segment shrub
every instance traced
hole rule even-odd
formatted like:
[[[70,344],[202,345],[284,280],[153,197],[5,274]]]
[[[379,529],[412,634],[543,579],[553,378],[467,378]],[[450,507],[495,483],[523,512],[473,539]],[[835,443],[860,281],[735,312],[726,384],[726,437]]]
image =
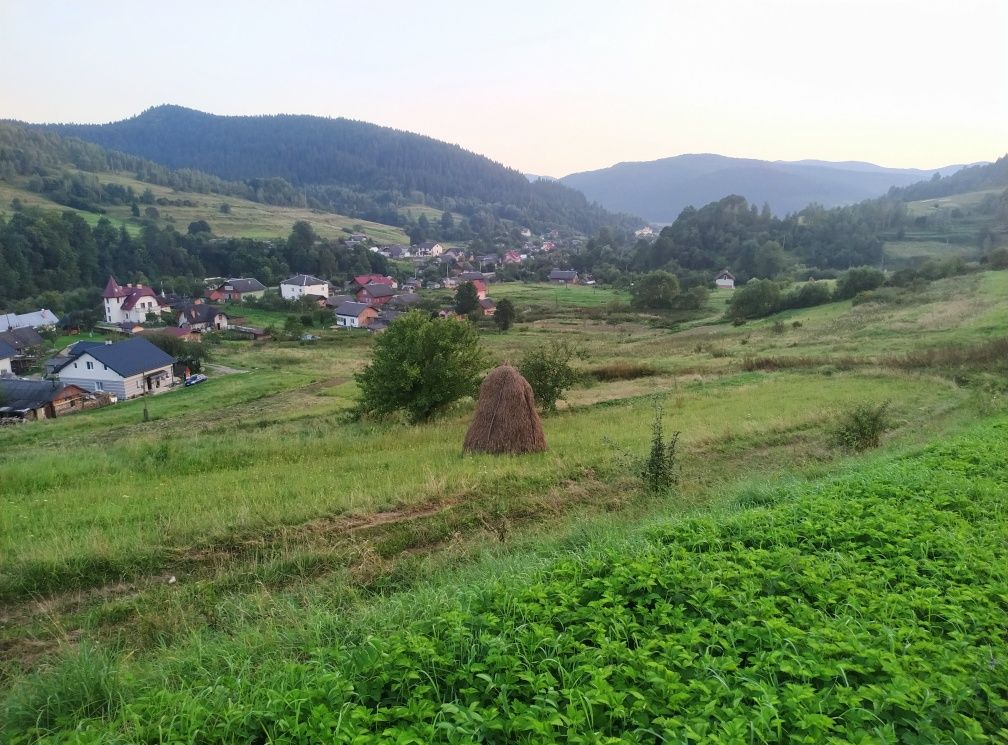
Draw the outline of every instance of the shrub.
[[[578,375],[569,362],[579,354],[574,346],[564,341],[553,341],[535,347],[527,351],[519,365],[519,370],[531,386],[537,403],[542,412],[556,412],[556,401],[564,399],[565,392],[577,381]]]
[[[634,285],[631,291],[633,307],[644,309],[668,309],[672,308],[680,290],[679,282],[676,276],[666,271],[661,270],[648,273],[639,279]]]
[[[776,334],[783,334],[786,330],[786,326],[783,321],[777,320],[771,327],[772,332]]]
[[[678,484],[679,477],[677,459],[677,446],[680,432],[676,431],[666,440],[664,435],[662,417],[663,411],[660,404],[656,404],[652,432],[650,452],[641,469],[640,476],[647,491],[654,492],[666,492]]]
[[[778,284],[772,280],[760,279],[753,279],[735,291],[732,297],[729,313],[731,317],[735,319],[758,318],[766,316],[776,311],[780,300],[780,289]]]
[[[377,337],[371,361],[355,378],[361,391],[356,413],[382,415],[404,410],[413,423],[429,419],[459,399],[476,393],[484,358],[476,330],[468,321],[449,318],[433,318],[420,311],[412,311],[393,321],[384,333]]]
[[[881,435],[892,428],[890,416],[890,403],[886,401],[879,404],[863,403],[855,405],[848,411],[842,413],[832,432],[833,440],[836,445],[850,450],[861,451],[876,447],[880,444]]]
[[[885,280],[885,275],[879,270],[872,267],[860,267],[851,269],[837,281],[835,297],[839,299],[847,299],[852,298],[859,293],[869,290],[873,290],[881,286]]]
[[[596,380],[603,381],[626,380],[656,375],[659,371],[647,364],[620,361],[593,368],[590,373]]]

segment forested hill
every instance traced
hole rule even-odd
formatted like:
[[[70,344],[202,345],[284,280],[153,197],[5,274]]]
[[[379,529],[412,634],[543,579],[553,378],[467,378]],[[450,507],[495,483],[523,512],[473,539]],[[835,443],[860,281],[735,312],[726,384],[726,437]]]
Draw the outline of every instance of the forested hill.
[[[610,210],[631,212],[652,221],[671,223],[686,206],[699,207],[731,194],[743,195],[750,203],[767,203],[775,214],[780,215],[799,211],[812,202],[829,208],[883,195],[892,185],[906,185],[931,177],[932,171],[887,168],[868,163],[812,161],[783,162],[729,157],[713,154],[688,154],[653,161],[621,163],[605,169],[568,175],[561,180],[566,185],[578,189]],[[954,172],[962,166],[948,166],[935,171],[941,174]]]
[[[130,119],[103,125],[57,124],[35,126],[150,159],[167,167],[200,169],[225,179],[254,184],[254,180],[278,178],[290,183],[321,208],[390,223],[391,208],[412,200],[470,215],[481,209],[489,209],[496,218],[526,222],[531,227],[568,227],[589,233],[603,225],[640,225],[639,220],[613,215],[587,201],[581,193],[551,183],[529,182],[521,173],[459,147],[429,137],[358,121],[301,115],[219,116],[165,104]]]
[[[948,175],[937,174],[929,180],[920,181],[910,185],[890,189],[888,196],[905,201],[912,201],[937,198],[970,192],[1008,187],[1008,154],[993,163],[970,166]]]

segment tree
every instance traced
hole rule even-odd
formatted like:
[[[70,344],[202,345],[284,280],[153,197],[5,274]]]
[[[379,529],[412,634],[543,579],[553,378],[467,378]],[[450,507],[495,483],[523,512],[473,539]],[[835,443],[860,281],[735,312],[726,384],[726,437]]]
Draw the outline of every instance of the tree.
[[[503,298],[497,303],[494,317],[494,321],[500,331],[505,332],[512,326],[517,314],[513,303],[507,298]]]
[[[764,317],[773,313],[777,310],[780,299],[780,288],[774,281],[765,279],[754,279],[746,283],[743,287],[736,289],[732,297],[729,313],[733,318],[739,319]]]
[[[199,233],[211,233],[211,227],[207,221],[203,219],[191,222],[188,226],[188,232],[191,236]]]
[[[839,299],[849,299],[861,292],[875,289],[881,286],[885,280],[885,275],[878,269],[866,266],[853,268],[838,279],[834,295]]]
[[[667,309],[673,307],[674,300],[679,293],[679,283],[676,276],[666,271],[654,271],[643,276],[632,288],[632,303],[634,307],[648,309]]]
[[[753,276],[772,279],[783,273],[787,265],[787,257],[778,241],[768,240],[756,249],[753,259]]]
[[[158,208],[153,206],[149,206],[144,209],[144,216],[150,219],[154,220],[158,219],[160,215]]]
[[[455,310],[460,315],[468,315],[476,310],[479,306],[479,296],[474,284],[471,282],[465,282],[457,288],[455,296]]]
[[[131,205],[131,215],[134,217],[139,217],[141,213],[140,212],[139,206],[135,201]]]
[[[578,375],[569,362],[578,354],[576,348],[564,341],[552,341],[527,350],[519,365],[519,369],[532,388],[534,396],[540,408],[544,413],[556,411],[557,400],[563,400],[565,392],[577,381]]]
[[[226,215],[231,213],[231,206],[227,203],[222,203],[219,207],[219,212]]]
[[[384,333],[376,338],[371,361],[356,377],[360,392],[357,410],[359,414],[384,415],[403,410],[413,423],[428,420],[462,397],[476,395],[484,357],[475,328],[466,320],[432,317],[420,311],[412,311],[392,321]]]

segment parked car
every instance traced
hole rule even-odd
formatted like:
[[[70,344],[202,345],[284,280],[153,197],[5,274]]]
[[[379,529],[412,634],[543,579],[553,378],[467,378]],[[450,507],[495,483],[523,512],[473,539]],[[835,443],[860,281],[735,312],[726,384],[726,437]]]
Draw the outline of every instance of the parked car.
[[[200,374],[194,374],[185,379],[185,386],[189,386],[204,382],[208,379],[206,375]]]

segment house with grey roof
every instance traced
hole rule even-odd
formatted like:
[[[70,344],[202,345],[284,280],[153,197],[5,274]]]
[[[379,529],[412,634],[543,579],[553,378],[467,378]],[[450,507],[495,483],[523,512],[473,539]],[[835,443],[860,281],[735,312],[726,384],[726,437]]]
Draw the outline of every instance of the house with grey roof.
[[[21,314],[16,314],[10,313],[0,314],[0,332],[4,332],[12,329],[27,328],[35,329],[53,327],[59,323],[59,318],[48,309],[39,309],[39,310]]]
[[[549,281],[562,284],[578,284],[578,272],[571,270],[567,270],[553,269],[548,276]]]
[[[122,400],[146,394],[167,392],[176,383],[172,373],[173,358],[146,339],[140,336],[114,343],[110,341],[97,345],[75,345],[67,359],[50,366],[60,382],[77,386],[87,391],[112,393]]]
[[[306,295],[314,295],[323,297],[328,297],[330,293],[328,282],[312,275],[298,274],[284,280],[280,285],[281,296],[288,300],[297,300]]]
[[[370,322],[377,318],[379,314],[377,310],[367,303],[347,301],[340,305],[335,311],[336,325],[342,328],[363,328],[369,325]]]
[[[197,303],[182,308],[178,314],[177,321],[179,327],[187,328],[193,331],[202,332],[216,330],[226,330],[228,326],[228,317],[225,313],[215,306],[203,303]]]

